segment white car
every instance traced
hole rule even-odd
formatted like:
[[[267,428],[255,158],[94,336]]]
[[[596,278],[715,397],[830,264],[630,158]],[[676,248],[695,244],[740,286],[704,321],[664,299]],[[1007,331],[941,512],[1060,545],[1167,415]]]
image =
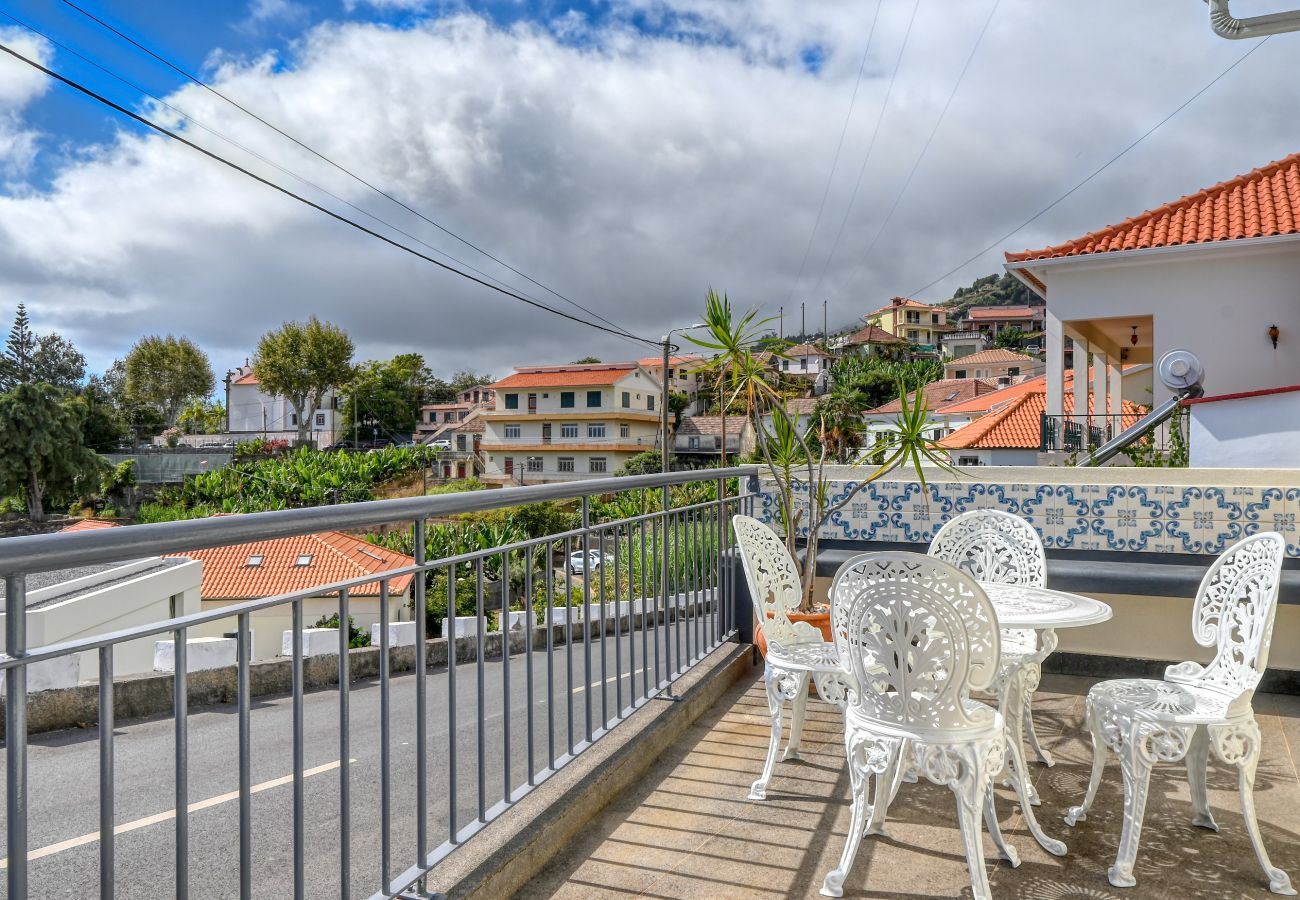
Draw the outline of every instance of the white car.
[[[589,569],[597,572],[603,564],[612,563],[613,558],[610,554],[595,550],[590,550],[585,553],[581,552],[572,553],[569,558],[569,569],[572,574],[583,574]]]
[[[444,439],[440,439],[430,442],[428,446],[436,450],[452,450],[452,444],[450,440]]]

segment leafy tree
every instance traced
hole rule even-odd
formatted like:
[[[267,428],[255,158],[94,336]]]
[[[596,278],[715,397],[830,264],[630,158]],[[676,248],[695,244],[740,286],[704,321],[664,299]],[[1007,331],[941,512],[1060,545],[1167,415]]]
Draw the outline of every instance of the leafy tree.
[[[497,379],[493,375],[477,374],[468,370],[463,370],[455,373],[450,380],[450,385],[453,395],[475,386],[494,383]]]
[[[960,313],[973,306],[1044,305],[1045,301],[1028,288],[1025,284],[1007,273],[987,275],[977,279],[968,287],[958,288],[944,306],[948,307],[950,315]]]
[[[343,407],[345,427],[352,430],[358,425],[378,436],[394,438],[409,436],[418,426],[420,406],[425,402],[425,391],[432,376],[420,354],[400,354],[389,361],[368,361],[359,367],[347,388],[347,396]]]
[[[868,405],[868,398],[864,392],[851,383],[839,383],[820,399],[813,418],[819,422],[821,442],[829,456],[841,464],[849,463],[853,452],[861,447],[863,442],[864,423],[862,417],[864,411],[880,404]]]
[[[32,332],[25,304],[19,303],[15,321],[0,358],[0,391],[8,391],[21,384],[47,383],[62,389],[71,389],[78,385],[85,376],[85,357],[68,341],[56,333],[38,336]]]
[[[190,338],[152,335],[142,338],[133,347],[125,359],[125,393],[136,402],[159,412],[167,425],[175,425],[181,413],[191,401],[209,396],[214,388],[214,376],[207,356]]]
[[[325,393],[346,384],[353,376],[352,358],[354,347],[351,339],[343,330],[312,316],[306,323],[286,322],[280,328],[264,334],[260,340],[253,361],[253,370],[266,392],[286,398],[297,414],[298,441],[306,443],[310,435],[312,412],[318,408]]]
[[[686,393],[674,391],[670,391],[668,395],[668,408],[673,417],[674,429],[680,426],[681,417],[686,408],[690,405],[690,399]]]
[[[602,360],[593,356],[586,356],[573,362],[572,365],[598,364],[602,362]]]
[[[223,404],[219,402],[210,403],[200,399],[196,399],[182,412],[178,420],[178,424],[187,434],[205,434],[209,435],[221,433],[225,428],[226,412]]]
[[[626,476],[652,474],[659,474],[662,470],[662,461],[660,452],[657,448],[640,452],[627,459],[619,469],[615,471],[614,476]]]
[[[128,431],[122,416],[113,403],[111,395],[101,379],[93,376],[78,394],[85,407],[86,413],[82,423],[82,434],[84,444],[91,449],[101,453],[111,451],[117,447]]]
[[[1028,340],[1026,333],[1016,326],[1002,329],[996,336],[992,345],[996,348],[1001,348],[1016,351],[1024,350]]]
[[[158,410],[131,397],[126,390],[126,365],[124,360],[116,359],[103,375],[91,375],[82,393],[89,406],[87,435],[97,431],[96,426],[103,426],[98,431],[104,437],[91,440],[88,436],[88,445],[102,452],[111,448],[115,442],[128,435],[145,440],[161,433],[167,424],[163,416]],[[116,429],[116,436],[108,437],[107,433]]]
[[[82,423],[85,413],[84,403],[78,398],[66,399],[57,388],[47,384],[24,384],[0,396],[0,496],[20,492],[25,496],[29,518],[34,522],[43,521],[45,495],[57,490],[74,490],[79,482],[98,475],[102,465],[100,458],[83,444]]]

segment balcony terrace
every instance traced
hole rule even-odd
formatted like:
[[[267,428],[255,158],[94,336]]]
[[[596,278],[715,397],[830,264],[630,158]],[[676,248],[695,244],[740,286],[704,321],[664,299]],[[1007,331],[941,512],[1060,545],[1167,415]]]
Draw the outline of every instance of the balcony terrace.
[[[310,632],[304,602],[329,595],[344,619],[359,578],[44,647],[26,646],[22,616],[6,617],[5,858],[0,875],[7,896],[236,896],[721,897],[812,897],[839,856],[848,826],[848,780],[839,712],[811,701],[801,761],[779,762],[765,802],[745,799],[763,760],[769,725],[751,609],[727,525],[734,514],[771,515],[772,493],[751,468],[563,483],[0,541],[6,608],[21,610],[28,573],[315,532],[403,523],[416,534],[414,564],[385,574],[384,581],[415,574],[412,608],[374,622],[377,647],[349,650],[345,631]],[[967,476],[882,480],[858,494],[824,536],[818,574],[827,579],[845,557],[869,549],[923,550],[943,520],[970,508],[1005,508],[1035,525],[1048,549],[1048,585],[1103,599],[1115,612],[1108,624],[1065,631],[1035,697],[1035,722],[1057,765],[1028,764],[1043,829],[1069,846],[1066,857],[1050,856],[1029,836],[1013,792],[998,789],[998,820],[1023,861],[1018,869],[987,856],[993,896],[1046,899],[1263,897],[1266,887],[1245,834],[1230,770],[1211,764],[1208,799],[1223,831],[1194,829],[1183,767],[1157,768],[1132,892],[1113,889],[1105,877],[1118,842],[1123,793],[1113,759],[1089,820],[1070,830],[1060,818],[1083,794],[1090,768],[1082,698],[1098,678],[1161,673],[1167,661],[1209,657],[1189,635],[1191,598],[1210,558],[1243,535],[1277,529],[1289,544],[1270,667],[1255,704],[1264,750],[1254,790],[1259,818],[1275,866],[1300,874],[1300,784],[1291,749],[1300,739],[1300,493],[1294,471],[988,469]],[[847,897],[958,897],[971,895],[950,791],[924,783],[902,787],[885,838],[867,838],[845,885]],[[426,520],[541,501],[570,501],[579,519],[574,529],[434,560],[426,551]],[[175,640],[175,672],[112,679],[114,648],[147,639]],[[27,669],[62,657],[96,657],[101,675],[69,689],[26,694]],[[414,639],[434,599],[463,610],[468,601],[469,637]],[[194,638],[227,635],[234,649],[228,664],[199,672],[188,661]],[[290,622],[282,659],[252,660],[250,630]],[[601,575],[574,572],[565,562],[579,553],[603,561]],[[858,470],[843,470],[837,490],[847,490]],[[639,502],[606,505],[616,494]]]

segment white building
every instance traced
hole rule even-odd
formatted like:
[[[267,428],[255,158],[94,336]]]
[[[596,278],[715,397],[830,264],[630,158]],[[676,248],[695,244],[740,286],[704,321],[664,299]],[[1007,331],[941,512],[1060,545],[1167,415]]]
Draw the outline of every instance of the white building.
[[[966,379],[1015,380],[1042,374],[1045,365],[1039,359],[1002,348],[993,348],[962,357],[944,364],[944,377],[950,379]]]
[[[1300,468],[1300,384],[1269,390],[1210,396],[1184,401],[1190,416],[1188,440],[1191,467],[1268,468]]]
[[[1206,392],[1217,394],[1267,390],[1300,383],[1300,185],[1300,153],[1069,242],[1038,250],[1006,254],[1008,271],[1050,302],[1046,325],[1047,376],[1046,414],[1059,416],[1064,409],[1065,337],[1073,339],[1074,393],[1071,414],[1081,422],[1090,408],[1105,415],[1117,412],[1122,391],[1120,373],[1123,363],[1151,363],[1173,348],[1193,351],[1204,363]],[[1161,403],[1170,393],[1156,380],[1149,403]],[[1086,373],[1090,354],[1097,360],[1090,383]],[[1275,347],[1270,330],[1276,325],[1278,338]],[[1083,402],[1091,394],[1098,402]]]
[[[226,432],[237,437],[295,440],[298,433],[298,415],[286,398],[266,394],[250,365],[246,364],[227,373],[225,380],[225,404],[227,415]],[[322,399],[320,406],[309,414],[309,429],[316,446],[323,447],[335,443],[341,436],[342,411],[337,393],[331,389]]]
[[[658,447],[661,384],[636,362],[522,368],[493,386],[496,392],[494,408],[480,414],[485,426],[480,447],[484,465],[483,481],[500,485],[544,483],[610,476],[625,462],[638,453]]]

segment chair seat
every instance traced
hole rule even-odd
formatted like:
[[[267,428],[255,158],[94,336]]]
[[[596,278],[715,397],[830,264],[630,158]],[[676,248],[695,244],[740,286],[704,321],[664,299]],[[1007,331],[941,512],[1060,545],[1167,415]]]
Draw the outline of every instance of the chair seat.
[[[829,642],[813,642],[793,644],[784,644],[769,641],[766,658],[771,665],[791,671],[828,672],[843,673],[839,655],[834,644]]]
[[[1200,687],[1152,679],[1116,679],[1097,684],[1089,691],[1089,702],[1097,706],[1142,719],[1173,724],[1211,724],[1224,721],[1236,714],[1236,710],[1229,710],[1235,698],[1218,691]]]
[[[974,724],[956,731],[952,729],[915,727],[903,728],[860,715],[851,708],[846,711],[846,718],[855,726],[878,735],[903,738],[923,744],[947,744],[982,740],[1002,733],[1005,727],[1003,716],[995,707],[974,699],[966,699],[963,704],[967,714]]]

